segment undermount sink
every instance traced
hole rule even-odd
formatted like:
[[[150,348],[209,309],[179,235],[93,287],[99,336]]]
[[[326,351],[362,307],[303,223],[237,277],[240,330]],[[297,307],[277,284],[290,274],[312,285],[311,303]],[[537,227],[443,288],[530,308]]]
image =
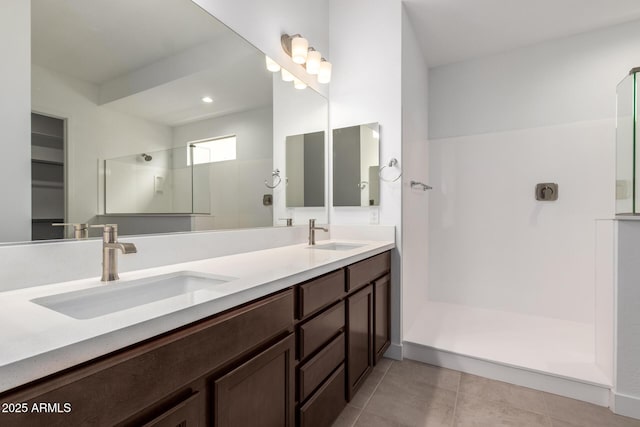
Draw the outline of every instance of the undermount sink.
[[[189,302],[195,304],[202,300],[225,294],[216,290],[216,286],[235,280],[234,277],[211,275],[194,272],[184,271],[120,283],[111,283],[98,287],[33,299],[32,302],[65,315],[78,319],[89,319],[170,298],[182,295],[190,297]]]
[[[359,248],[365,246],[364,244],[346,243],[328,243],[324,244],[317,245],[311,246],[306,247],[310,249],[331,250],[336,251],[345,251],[354,249]]]

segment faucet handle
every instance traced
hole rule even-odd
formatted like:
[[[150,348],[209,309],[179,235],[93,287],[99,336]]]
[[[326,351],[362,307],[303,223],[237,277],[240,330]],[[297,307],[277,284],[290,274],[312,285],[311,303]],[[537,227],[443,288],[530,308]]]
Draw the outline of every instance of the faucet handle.
[[[279,221],[286,221],[286,225],[287,227],[291,227],[293,224],[293,218],[289,217],[285,218],[279,218]]]
[[[88,228],[88,224],[84,223],[52,223],[52,226],[74,226],[74,228]]]
[[[118,225],[116,224],[97,224],[95,225],[91,225],[88,227],[93,228],[102,228],[106,231],[117,231],[118,227]]]
[[[113,243],[117,242],[118,234],[118,228],[117,224],[98,224],[89,226],[92,228],[103,228],[103,241],[106,243]]]
[[[88,239],[88,231],[89,225],[86,223],[52,223],[52,226],[74,226],[74,239]]]

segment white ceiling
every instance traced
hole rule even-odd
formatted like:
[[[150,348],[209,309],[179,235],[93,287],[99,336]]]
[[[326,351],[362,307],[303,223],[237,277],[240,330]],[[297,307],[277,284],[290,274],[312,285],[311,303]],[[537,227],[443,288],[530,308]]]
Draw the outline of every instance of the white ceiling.
[[[432,67],[497,53],[537,43],[606,27],[640,18],[640,0],[404,0],[405,5],[428,63]]]
[[[158,0],[32,0],[32,63],[95,84],[101,89],[116,81],[123,81],[133,88],[140,79],[140,73],[149,73],[147,80],[155,83],[141,90],[123,94],[117,99],[104,105],[109,108],[171,126],[272,104],[272,74],[266,70],[262,53],[189,0],[162,0],[160,7]],[[203,52],[203,48],[215,45],[222,46],[216,50],[206,50],[202,57],[194,57],[194,53]],[[214,99],[213,104],[205,104],[200,100],[206,94]],[[159,79],[162,75],[174,76],[170,79]],[[226,56],[225,51],[233,52]]]

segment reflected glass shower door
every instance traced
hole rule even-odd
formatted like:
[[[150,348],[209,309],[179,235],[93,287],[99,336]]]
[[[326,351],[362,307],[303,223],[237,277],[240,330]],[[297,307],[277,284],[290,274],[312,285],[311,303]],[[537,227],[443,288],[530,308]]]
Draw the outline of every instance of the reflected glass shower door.
[[[638,138],[637,111],[639,90],[638,92],[638,75],[640,68],[635,68],[617,87],[617,109],[616,132],[616,214],[633,214],[640,213],[640,203],[638,191],[640,190],[640,177],[637,171],[639,151],[636,147],[636,142]]]

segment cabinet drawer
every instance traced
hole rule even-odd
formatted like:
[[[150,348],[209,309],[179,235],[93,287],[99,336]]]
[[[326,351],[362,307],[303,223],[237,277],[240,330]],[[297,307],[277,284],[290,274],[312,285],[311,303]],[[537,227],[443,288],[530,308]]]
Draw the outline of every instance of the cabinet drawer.
[[[151,421],[143,425],[143,427],[195,427],[199,426],[200,410],[200,400],[197,392],[190,397],[162,414]]]
[[[294,305],[293,290],[288,290],[232,310],[152,340],[115,353],[100,360],[49,378],[15,392],[10,392],[0,395],[2,401],[28,402],[29,406],[36,402],[70,402],[73,408],[71,412],[62,417],[54,413],[22,414],[10,414],[1,418],[3,426],[45,425],[49,427],[75,425],[82,425],[89,419],[95,425],[114,425],[153,405],[167,396],[236,359],[254,351],[267,341],[293,331]]]
[[[298,291],[298,319],[302,319],[323,307],[327,306],[341,298],[344,294],[345,273],[343,269],[334,272],[308,282],[299,286]]]
[[[345,353],[345,334],[342,333],[310,360],[299,369],[299,401],[304,401],[335,369],[339,365],[344,361]]]
[[[330,426],[346,405],[345,392],[345,381],[344,364],[342,364],[331,376],[323,386],[311,397],[309,401],[300,408],[300,427],[323,427]]]
[[[347,272],[346,291],[348,292],[356,289],[364,285],[373,281],[379,277],[390,271],[390,251],[372,257],[347,267]]]
[[[299,328],[299,342],[300,347],[299,352],[300,360],[304,359],[315,351],[321,346],[327,342],[341,331],[345,323],[345,309],[344,300],[342,302],[304,323]]]

